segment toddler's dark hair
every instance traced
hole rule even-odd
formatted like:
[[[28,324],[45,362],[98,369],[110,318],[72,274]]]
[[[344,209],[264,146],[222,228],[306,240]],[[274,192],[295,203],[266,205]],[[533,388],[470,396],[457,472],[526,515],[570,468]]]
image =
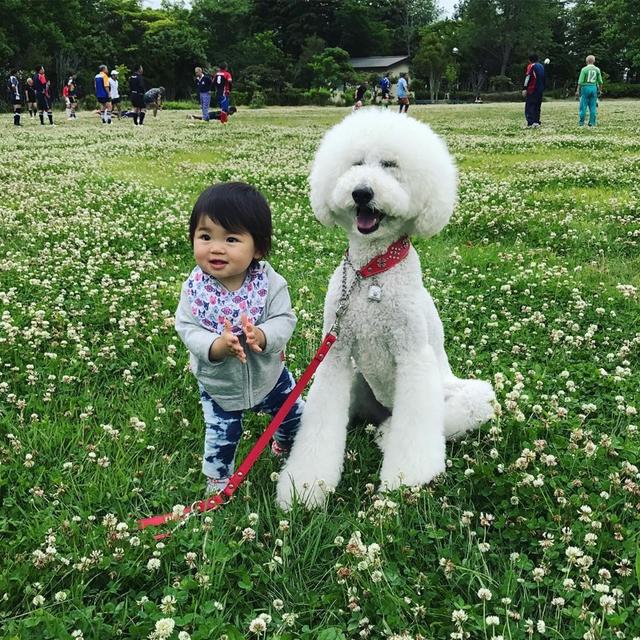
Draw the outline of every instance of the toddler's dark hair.
[[[254,186],[241,182],[228,182],[217,184],[207,188],[201,194],[194,205],[189,222],[189,234],[191,245],[193,246],[195,233],[202,216],[207,216],[213,221],[231,232],[248,232],[253,238],[256,250],[264,257],[268,254],[271,248],[272,236],[272,226],[271,211],[268,203],[264,196]]]

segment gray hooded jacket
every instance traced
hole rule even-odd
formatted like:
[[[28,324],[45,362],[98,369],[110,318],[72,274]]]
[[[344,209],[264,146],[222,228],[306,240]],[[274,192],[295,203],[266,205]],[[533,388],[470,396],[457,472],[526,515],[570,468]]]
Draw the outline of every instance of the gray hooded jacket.
[[[228,357],[221,361],[209,361],[209,350],[212,343],[220,336],[202,326],[193,315],[184,283],[175,318],[175,328],[190,353],[190,366],[195,377],[213,399],[226,411],[250,409],[263,400],[274,387],[284,367],[283,351],[295,328],[296,317],[292,310],[287,282],[265,261],[265,270],[268,280],[268,294],[263,312],[255,323],[265,333],[266,345],[261,353],[255,353],[247,348],[244,335],[240,339],[248,360],[244,365],[236,357]]]

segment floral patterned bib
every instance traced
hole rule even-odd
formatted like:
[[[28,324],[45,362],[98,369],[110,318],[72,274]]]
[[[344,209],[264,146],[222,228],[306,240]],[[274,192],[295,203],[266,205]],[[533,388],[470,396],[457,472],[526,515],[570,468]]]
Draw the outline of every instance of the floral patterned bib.
[[[232,327],[232,332],[237,335],[242,335],[241,314],[245,314],[251,323],[255,324],[264,310],[268,293],[268,279],[264,264],[260,263],[256,266],[249,268],[247,275],[240,289],[233,291],[229,291],[213,277],[207,274],[198,266],[194,268],[187,280],[187,293],[193,315],[200,323],[204,327],[217,334],[223,334],[225,320],[229,321]]]

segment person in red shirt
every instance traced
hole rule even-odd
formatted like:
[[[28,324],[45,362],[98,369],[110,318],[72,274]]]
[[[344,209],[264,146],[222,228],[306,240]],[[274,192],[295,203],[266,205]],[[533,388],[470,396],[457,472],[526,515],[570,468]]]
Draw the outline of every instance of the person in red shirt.
[[[216,96],[221,112],[220,120],[223,124],[227,122],[229,110],[229,97],[232,86],[232,77],[227,68],[227,63],[223,62],[218,66],[218,70],[213,79],[213,84],[216,92]]]

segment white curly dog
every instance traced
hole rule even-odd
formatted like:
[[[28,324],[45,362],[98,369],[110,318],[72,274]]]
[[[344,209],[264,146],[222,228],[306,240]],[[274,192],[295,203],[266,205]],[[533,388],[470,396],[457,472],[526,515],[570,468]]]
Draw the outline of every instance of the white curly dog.
[[[378,441],[383,454],[380,476],[382,490],[428,483],[445,469],[445,439],[477,427],[493,416],[494,391],[488,382],[455,378],[444,348],[443,327],[432,298],[423,286],[419,256],[404,238],[410,234],[432,237],[446,225],[455,207],[457,192],[457,169],[443,141],[426,125],[408,116],[372,107],[353,113],[326,133],[317,152],[310,175],[312,209],[321,224],[342,226],[349,239],[348,254],[331,278],[324,308],[324,333],[331,329],[340,305],[339,337],[318,370],[308,396],[301,425],[289,458],[280,475],[277,490],[278,503],[287,510],[296,496],[309,507],[319,506],[337,485],[342,473],[348,423],[355,413],[381,423]],[[395,266],[370,278],[355,273],[386,252],[391,245]],[[409,253],[402,259],[403,249]]]

